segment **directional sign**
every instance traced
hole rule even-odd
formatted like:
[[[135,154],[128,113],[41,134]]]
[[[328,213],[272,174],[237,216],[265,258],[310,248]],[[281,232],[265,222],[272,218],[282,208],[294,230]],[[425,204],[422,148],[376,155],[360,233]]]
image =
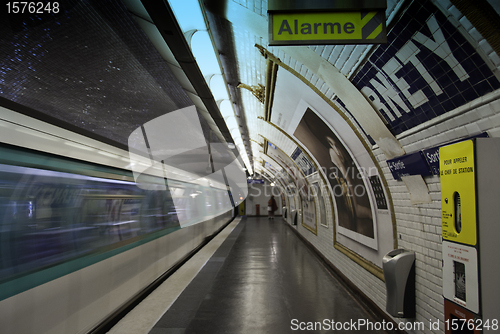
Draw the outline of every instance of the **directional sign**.
[[[339,11],[325,12],[297,12],[275,13],[269,12],[269,45],[303,45],[326,44],[378,44],[387,42],[384,10],[373,11],[359,10],[361,11],[337,12]]]

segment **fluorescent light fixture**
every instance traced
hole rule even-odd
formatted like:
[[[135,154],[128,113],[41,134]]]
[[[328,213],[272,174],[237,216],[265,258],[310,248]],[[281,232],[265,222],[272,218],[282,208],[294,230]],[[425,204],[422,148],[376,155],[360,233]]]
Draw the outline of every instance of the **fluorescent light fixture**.
[[[53,141],[57,141],[58,139],[59,138],[44,133],[34,129],[31,129],[19,126],[14,129],[17,131],[22,132],[29,135],[34,136],[45,139]]]
[[[99,154],[110,157],[114,158],[118,158],[119,157],[115,154],[104,151],[99,150],[98,152],[97,150],[98,154]]]

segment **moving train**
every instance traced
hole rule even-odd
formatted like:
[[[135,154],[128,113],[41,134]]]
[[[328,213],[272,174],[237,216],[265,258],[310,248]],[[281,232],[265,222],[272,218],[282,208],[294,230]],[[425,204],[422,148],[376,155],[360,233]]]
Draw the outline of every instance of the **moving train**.
[[[140,182],[148,182],[148,186],[139,186],[134,179],[129,152],[4,108],[0,107],[0,322],[1,333],[88,333],[121,310],[164,274],[231,221],[234,216],[234,208],[244,197],[220,178],[201,177],[173,167],[168,168],[178,177],[168,179],[168,188],[162,171],[149,170],[146,178],[142,177]]]

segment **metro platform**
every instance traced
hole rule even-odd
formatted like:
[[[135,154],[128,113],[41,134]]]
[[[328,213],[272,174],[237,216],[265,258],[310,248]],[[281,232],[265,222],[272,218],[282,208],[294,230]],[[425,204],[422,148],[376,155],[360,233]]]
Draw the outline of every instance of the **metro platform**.
[[[280,217],[270,220],[266,217],[237,218],[143,301],[114,326],[108,333],[139,333],[162,334],[197,333],[292,333],[297,332],[324,333],[333,331],[335,324],[339,322],[352,324],[361,319],[374,323],[382,321],[355,297],[337,276]],[[386,332],[353,327],[348,330],[335,330],[337,332],[382,333]]]

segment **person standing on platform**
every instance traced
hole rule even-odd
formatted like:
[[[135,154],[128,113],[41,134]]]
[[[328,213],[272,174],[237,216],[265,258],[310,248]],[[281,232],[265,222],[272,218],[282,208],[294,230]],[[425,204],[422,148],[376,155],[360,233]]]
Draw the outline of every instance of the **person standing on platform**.
[[[273,195],[268,202],[268,219],[274,219],[274,213],[277,209],[277,205]]]

